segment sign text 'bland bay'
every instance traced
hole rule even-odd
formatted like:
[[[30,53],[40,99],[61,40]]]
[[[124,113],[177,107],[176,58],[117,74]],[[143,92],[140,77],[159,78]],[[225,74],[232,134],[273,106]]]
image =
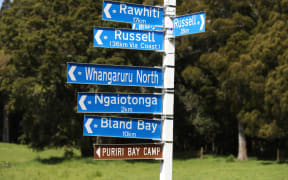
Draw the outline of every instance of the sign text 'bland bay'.
[[[134,119],[130,118],[109,117],[91,116],[84,116],[84,122],[83,135],[86,136],[100,136],[111,137],[132,138],[155,139],[161,139],[161,120]]]

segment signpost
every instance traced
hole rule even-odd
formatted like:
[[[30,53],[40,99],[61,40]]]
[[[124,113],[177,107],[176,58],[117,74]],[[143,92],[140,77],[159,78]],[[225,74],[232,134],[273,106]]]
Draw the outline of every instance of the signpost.
[[[162,143],[158,143],[156,144],[122,144],[98,145],[94,145],[94,159],[97,160],[109,160],[130,159],[162,159],[163,144]]]
[[[78,93],[78,112],[83,113],[143,113],[162,114],[162,94],[131,94],[109,93]]]
[[[163,28],[155,26],[153,26],[145,24],[132,24],[132,29],[135,30],[142,30],[157,31],[162,31],[163,29]]]
[[[154,87],[161,88],[163,85],[163,73],[162,68],[135,67],[129,66],[121,66],[103,65],[89,64],[67,63],[67,82],[70,83],[88,84],[109,85],[135,86],[148,87]]]
[[[175,53],[175,37],[190,34],[205,32],[205,12],[198,13],[176,17],[176,0],[164,0],[164,8],[103,0],[103,20],[116,21],[128,23],[133,23],[133,30],[106,28],[94,28],[93,41],[94,47],[115,48],[142,50],[149,50],[163,52],[163,57],[162,68],[152,68],[121,66],[115,66],[84,64],[68,63],[67,70],[67,83],[111,85],[153,87],[162,88],[162,94],[144,94],[96,93],[78,93],[78,113],[133,113],[156,114],[161,115],[161,120],[133,119],[127,118],[96,116],[84,116],[84,123],[83,134],[86,136],[100,136],[130,138],[138,138],[159,140],[163,143],[155,144],[102,145],[94,145],[94,160],[123,159],[160,159],[160,180],[172,180],[173,149],[174,95]],[[163,31],[159,31],[159,27],[163,27]]]
[[[84,122],[83,135],[86,136],[104,136],[109,137],[132,138],[136,138],[151,139],[160,140],[161,138],[161,129],[162,121],[160,120],[135,119],[127,118],[111,117],[89,116],[84,116]]]
[[[162,51],[163,49],[163,38],[164,34],[163,32],[151,31],[145,31],[131,30],[125,29],[103,28],[94,28],[94,47],[116,48],[128,49],[149,50],[158,51]]]
[[[198,13],[192,14],[176,17],[173,20],[173,35],[175,36],[179,36],[197,33],[204,32],[205,32],[205,12],[202,12]]]
[[[172,19],[176,16],[176,0],[164,0],[164,7],[166,10],[164,16],[165,21],[164,22],[164,28],[166,29],[164,39],[164,50],[163,57],[162,66],[165,72],[163,76],[169,80],[164,82],[162,92],[164,95],[164,105],[163,110],[170,109],[174,110],[174,83],[175,61],[175,39],[173,36],[173,23]],[[172,180],[173,155],[173,121],[174,123],[173,116],[174,112],[173,111],[172,116],[168,114],[163,114],[161,119],[163,119],[162,136],[162,141],[165,142],[163,149],[163,160],[160,161],[160,180]],[[174,69],[169,73],[166,71],[168,68]],[[172,98],[166,99],[168,97],[167,94],[172,94]],[[169,86],[170,83],[173,86]]]
[[[152,25],[163,26],[163,13],[164,11],[162,7],[157,7],[142,5],[123,3],[125,2],[117,2],[103,0],[103,6],[102,19],[105,20],[122,22],[127,23],[147,24]]]

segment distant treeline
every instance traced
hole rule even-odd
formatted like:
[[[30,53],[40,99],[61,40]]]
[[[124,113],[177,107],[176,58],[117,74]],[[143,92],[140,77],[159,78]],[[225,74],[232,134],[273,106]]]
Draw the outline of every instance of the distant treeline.
[[[238,155],[238,159],[247,160],[247,155],[278,159],[287,155],[288,143],[288,10],[288,0],[244,0],[240,1],[226,0],[177,0],[177,15],[206,11],[206,32],[176,38],[175,110],[174,129],[174,152],[186,151],[191,153],[202,150],[207,153]],[[79,147],[83,156],[91,155],[93,142],[121,143],[126,142],[144,142],[144,140],[90,137],[83,137],[83,114],[77,114],[77,92],[160,92],[160,89],[129,87],[67,84],[66,62],[124,65],[145,66],[162,66],[162,54],[158,52],[97,48],[93,48],[93,27],[112,27],[131,28],[130,24],[102,21],[102,0],[12,0],[5,0],[0,12],[0,133],[1,139],[5,141],[29,144],[32,148],[41,150],[45,147]],[[163,0],[122,0],[132,3],[163,6]]]

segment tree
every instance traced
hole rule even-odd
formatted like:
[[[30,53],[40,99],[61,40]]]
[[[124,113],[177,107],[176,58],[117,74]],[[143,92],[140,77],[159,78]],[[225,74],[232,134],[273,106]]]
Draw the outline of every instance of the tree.
[[[3,16],[4,13],[5,8],[7,10],[12,7],[10,5],[10,0],[4,0],[2,3],[2,5],[0,11],[0,18],[2,14]]]
[[[155,65],[162,60],[160,56],[145,52],[141,53],[133,53],[127,50],[122,50],[95,48],[92,46],[93,32],[94,25],[115,27],[120,25],[110,22],[101,21],[102,5],[100,1],[95,2],[90,0],[80,1],[70,1],[62,0],[50,1],[28,0],[16,0],[11,3],[11,8],[0,18],[0,46],[4,47],[4,51],[11,54],[11,59],[5,68],[8,73],[0,75],[1,80],[1,96],[3,95],[7,102],[3,102],[10,115],[19,118],[22,134],[18,139],[18,142],[29,143],[32,148],[40,150],[47,146],[51,147],[74,146],[80,147],[84,157],[91,152],[93,138],[89,137],[82,138],[82,116],[76,113],[76,93],[80,91],[128,91],[125,87],[110,87],[86,85],[72,85],[66,83],[66,62],[91,63],[126,65],[148,64],[153,67],[150,62]],[[128,27],[128,25],[121,24],[122,27]]]

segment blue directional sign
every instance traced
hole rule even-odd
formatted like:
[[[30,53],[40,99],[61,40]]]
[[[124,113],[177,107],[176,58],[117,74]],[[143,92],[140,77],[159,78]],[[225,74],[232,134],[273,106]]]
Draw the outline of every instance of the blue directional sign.
[[[102,19],[105,20],[122,22],[127,23],[131,23],[146,24],[162,26],[164,21],[163,7],[157,7],[133,4],[130,4],[122,2],[116,2],[103,0],[103,8]]]
[[[118,48],[129,49],[149,50],[158,51],[163,51],[163,40],[164,34],[163,32],[149,31],[145,31],[131,30],[123,29],[103,28],[94,28],[94,47]]]
[[[205,32],[205,12],[201,12],[199,13],[198,13],[187,15],[176,17],[173,20],[173,35],[175,36],[179,36],[196,33]]]
[[[83,135],[86,136],[99,136],[129,138],[134,138],[153,139],[157,139],[157,140],[161,139],[161,120],[156,120],[136,119],[126,118],[110,117],[88,116],[84,116],[84,122]]]
[[[89,64],[67,63],[67,82],[70,83],[88,84],[109,85],[135,86],[152,87],[157,87],[161,88],[163,85],[163,73],[162,68],[133,67],[131,66],[121,66],[103,65]]]
[[[160,31],[164,30],[160,27],[150,25],[144,24],[134,24],[136,23],[132,24],[132,29],[135,30],[143,30],[156,31]]]
[[[78,93],[78,112],[83,113],[145,113],[162,114],[162,94],[128,94],[106,93]]]

